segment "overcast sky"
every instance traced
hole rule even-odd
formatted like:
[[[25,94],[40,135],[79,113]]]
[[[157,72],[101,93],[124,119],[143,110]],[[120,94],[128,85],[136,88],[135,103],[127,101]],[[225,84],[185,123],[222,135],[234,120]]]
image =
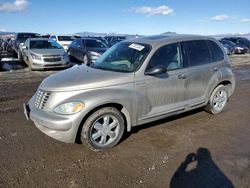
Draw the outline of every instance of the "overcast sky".
[[[204,1],[198,0],[191,0],[187,1],[179,0],[91,0],[0,0],[0,31],[32,31],[42,33],[73,33],[82,31],[101,32],[109,32],[133,34],[157,34],[169,31],[180,33],[201,34],[242,33],[250,33],[250,0],[208,0]]]

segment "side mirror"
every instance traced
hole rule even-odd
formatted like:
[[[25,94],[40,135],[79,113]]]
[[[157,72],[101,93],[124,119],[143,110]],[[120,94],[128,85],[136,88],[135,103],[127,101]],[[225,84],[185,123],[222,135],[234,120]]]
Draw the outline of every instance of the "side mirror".
[[[156,75],[162,74],[167,72],[167,71],[166,67],[159,65],[161,66],[158,66],[151,68],[147,70],[146,69],[145,75],[155,76]]]

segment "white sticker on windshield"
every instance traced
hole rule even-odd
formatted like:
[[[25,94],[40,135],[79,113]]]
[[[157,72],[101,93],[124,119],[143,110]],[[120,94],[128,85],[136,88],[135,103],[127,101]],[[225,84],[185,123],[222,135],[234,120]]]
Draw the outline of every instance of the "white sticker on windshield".
[[[133,44],[129,45],[129,47],[135,49],[139,51],[143,50],[145,48],[146,47],[138,44],[131,43]]]

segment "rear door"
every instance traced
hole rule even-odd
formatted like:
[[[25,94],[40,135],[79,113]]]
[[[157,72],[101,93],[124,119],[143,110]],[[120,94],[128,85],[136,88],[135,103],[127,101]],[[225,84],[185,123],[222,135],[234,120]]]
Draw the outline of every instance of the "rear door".
[[[187,57],[188,61],[187,81],[185,86],[186,90],[185,100],[187,101],[187,105],[190,106],[200,105],[206,102],[206,99],[208,91],[213,82],[217,83],[217,79],[221,76],[218,70],[218,62],[214,61],[214,57],[212,53],[206,40],[195,40],[191,41],[187,41],[183,42],[185,49],[185,53]]]

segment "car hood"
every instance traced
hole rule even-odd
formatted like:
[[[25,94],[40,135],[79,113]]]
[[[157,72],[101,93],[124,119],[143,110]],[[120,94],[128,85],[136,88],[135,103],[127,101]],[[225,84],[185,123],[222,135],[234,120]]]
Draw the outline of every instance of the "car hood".
[[[66,70],[62,71],[59,72],[50,76],[43,81],[40,86],[40,89],[47,91],[69,91],[80,90],[100,88],[105,87],[123,84],[134,82],[134,73],[124,73],[109,71],[98,69],[92,68],[85,65],[81,65],[79,66],[75,66]]]
[[[32,52],[36,54],[43,55],[62,55],[66,52],[62,49],[31,49],[31,53]]]

